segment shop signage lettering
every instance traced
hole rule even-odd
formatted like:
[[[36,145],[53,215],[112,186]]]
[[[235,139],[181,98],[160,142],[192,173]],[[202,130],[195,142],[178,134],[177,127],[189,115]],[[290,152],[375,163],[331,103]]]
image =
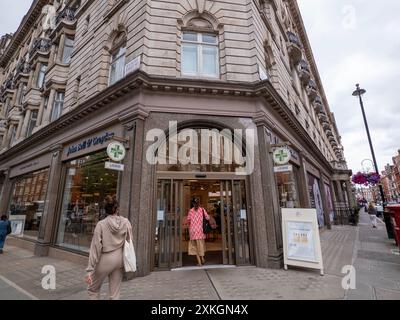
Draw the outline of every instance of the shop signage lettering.
[[[39,161],[34,161],[32,162],[27,164],[20,167],[19,170],[24,170],[30,168],[34,166],[37,166],[39,163]]]
[[[114,137],[114,132],[108,132],[100,136],[96,136],[85,140],[77,144],[71,145],[68,149],[67,156],[69,156],[75,153],[83,150],[88,149],[94,146],[101,145],[108,141]]]

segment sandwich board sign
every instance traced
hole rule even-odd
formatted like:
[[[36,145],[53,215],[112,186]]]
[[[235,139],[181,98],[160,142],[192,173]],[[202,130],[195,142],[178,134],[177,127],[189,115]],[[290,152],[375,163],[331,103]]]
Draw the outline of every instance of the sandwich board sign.
[[[319,229],[316,209],[298,209],[300,208],[290,209],[282,208],[282,224],[284,252],[284,267],[286,271],[289,265],[320,270],[320,274],[324,275]]]

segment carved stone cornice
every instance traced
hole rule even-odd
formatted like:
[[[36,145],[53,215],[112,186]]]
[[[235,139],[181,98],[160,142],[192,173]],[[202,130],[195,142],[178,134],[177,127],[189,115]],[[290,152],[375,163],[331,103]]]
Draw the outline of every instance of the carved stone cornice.
[[[0,58],[0,67],[6,67],[9,62],[16,51],[17,51],[28,32],[30,32],[33,26],[36,22],[42,11],[42,8],[47,4],[48,0],[34,0],[28,12],[24,17],[18,29],[14,34],[10,43],[7,47],[5,51]]]
[[[253,83],[243,82],[228,82],[217,80],[206,80],[192,79],[170,78],[158,76],[151,76],[140,70],[128,75],[114,85],[107,88],[71,111],[61,116],[60,118],[39,130],[17,145],[11,148],[0,156],[0,161],[7,157],[25,149],[33,143],[41,140],[59,131],[72,126],[78,121],[84,119],[94,112],[104,108],[123,97],[137,90],[160,92],[165,93],[171,93],[177,95],[181,94],[243,98],[253,98],[257,97],[263,99],[268,103],[268,107],[275,111],[300,140],[309,150],[310,154],[315,155],[326,168],[331,168],[330,164],[319,150],[317,146],[299,121],[269,81],[258,81]],[[132,117],[143,118],[147,117],[147,111],[138,105],[132,112],[120,116],[121,121],[127,121],[132,120]],[[270,128],[275,124],[266,116],[259,114],[256,118],[257,121],[263,121]]]

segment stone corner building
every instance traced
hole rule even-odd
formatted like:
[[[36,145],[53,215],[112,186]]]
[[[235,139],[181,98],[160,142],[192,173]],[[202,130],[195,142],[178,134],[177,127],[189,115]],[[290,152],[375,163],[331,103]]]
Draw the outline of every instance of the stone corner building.
[[[219,227],[207,238],[208,260],[214,263],[278,268],[282,266],[281,207],[316,208],[321,229],[337,222],[353,203],[348,170],[334,116],[330,111],[296,1],[272,0],[167,0],[34,0],[16,32],[2,37],[0,44],[0,212],[23,224],[23,237],[10,237],[9,242],[30,248],[38,255],[52,255],[78,260],[86,258],[95,225],[104,214],[104,197],[115,194],[121,202],[121,213],[132,221],[138,261],[138,274],[142,276],[152,271],[192,265],[193,261],[187,255],[188,234],[183,222],[193,198],[199,198],[206,209],[216,217]],[[168,133],[169,121],[176,121],[178,132],[191,127],[196,133],[203,129],[255,129],[254,172],[247,176],[238,176],[230,164],[150,164],[146,159],[147,148],[154,143],[145,137],[152,128]],[[124,142],[127,151],[123,172],[105,169],[107,143],[114,139]],[[286,170],[276,170],[271,152],[279,144],[287,144],[292,156]]]

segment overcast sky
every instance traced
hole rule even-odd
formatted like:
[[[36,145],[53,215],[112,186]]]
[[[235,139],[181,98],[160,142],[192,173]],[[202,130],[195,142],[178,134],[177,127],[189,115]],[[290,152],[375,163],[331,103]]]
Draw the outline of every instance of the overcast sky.
[[[372,159],[358,101],[351,95],[357,82],[368,91],[364,98],[367,116],[380,170],[383,170],[385,164],[391,162],[391,157],[395,155],[400,147],[400,103],[398,98],[400,91],[400,21],[398,17],[400,10],[400,1],[392,0],[380,0],[378,5],[373,5],[371,0],[298,0],[319,70],[331,109],[335,114],[349,166],[354,171],[361,170],[362,159]],[[0,0],[0,34],[14,32],[31,4],[32,0]],[[364,161],[364,167],[371,167],[370,162]]]

